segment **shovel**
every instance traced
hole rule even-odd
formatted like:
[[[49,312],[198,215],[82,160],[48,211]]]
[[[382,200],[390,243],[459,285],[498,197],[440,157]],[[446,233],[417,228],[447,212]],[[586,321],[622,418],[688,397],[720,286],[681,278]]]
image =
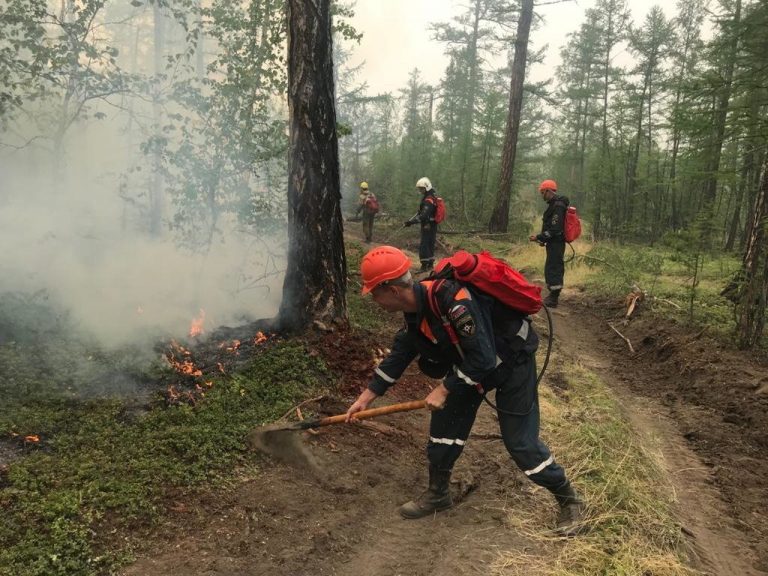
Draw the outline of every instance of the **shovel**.
[[[311,458],[306,448],[297,441],[295,435],[285,433],[295,431],[300,431],[345,422],[347,414],[340,414],[313,420],[305,420],[285,425],[281,424],[273,424],[254,429],[246,436],[246,442],[251,449],[257,450],[293,464],[305,465]],[[367,419],[383,415],[416,410],[427,407],[425,400],[417,400],[360,411],[353,414],[352,421]]]

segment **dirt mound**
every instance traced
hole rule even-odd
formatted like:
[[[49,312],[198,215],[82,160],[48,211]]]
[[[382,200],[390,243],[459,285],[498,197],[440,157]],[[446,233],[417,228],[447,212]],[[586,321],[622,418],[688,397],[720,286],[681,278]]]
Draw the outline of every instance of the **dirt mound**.
[[[708,480],[717,487],[727,505],[727,512],[737,527],[749,535],[758,557],[755,567],[768,572],[768,518],[766,514],[768,463],[768,364],[751,353],[735,350],[707,335],[705,330],[692,331],[641,308],[627,325],[614,321],[614,326],[629,340],[634,351],[605,325],[598,339],[610,350],[617,377],[634,392],[659,401],[666,405],[680,432],[708,469]],[[617,302],[589,302],[582,300],[579,304],[583,311],[607,320],[621,319],[624,311]]]

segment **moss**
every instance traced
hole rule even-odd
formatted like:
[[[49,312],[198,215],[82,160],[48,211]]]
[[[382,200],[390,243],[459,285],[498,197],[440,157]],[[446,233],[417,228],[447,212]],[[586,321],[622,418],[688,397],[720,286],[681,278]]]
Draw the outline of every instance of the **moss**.
[[[96,553],[106,545],[106,536],[97,529],[102,523],[127,536],[136,527],[153,522],[163,513],[164,499],[172,490],[215,486],[247,459],[243,438],[253,426],[274,419],[299,400],[327,384],[329,376],[325,367],[298,342],[281,342],[264,348],[245,370],[234,377],[218,380],[198,406],[158,407],[133,423],[120,422],[122,404],[117,401],[95,401],[80,405],[58,401],[35,405],[17,404],[23,410],[12,417],[6,414],[2,424],[38,431],[44,438],[43,449],[11,464],[0,497],[3,513],[0,518],[0,574],[17,576],[95,575],[125,560],[124,550],[114,549],[107,553]]]

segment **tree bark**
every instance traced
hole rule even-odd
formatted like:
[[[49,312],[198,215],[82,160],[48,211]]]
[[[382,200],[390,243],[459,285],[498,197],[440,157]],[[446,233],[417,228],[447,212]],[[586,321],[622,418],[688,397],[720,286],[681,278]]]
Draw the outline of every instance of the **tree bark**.
[[[768,251],[766,235],[768,228],[768,161],[763,163],[761,183],[754,207],[754,217],[750,225],[743,263],[739,299],[736,309],[738,332],[738,343],[741,348],[751,348],[757,344],[761,338],[765,323],[766,302],[768,301]]]
[[[489,224],[489,232],[507,232],[509,220],[509,206],[511,194],[523,96],[523,91],[527,58],[528,38],[532,20],[534,0],[522,0],[520,18],[518,25],[515,43],[515,53],[513,61],[511,77],[509,106],[504,145],[502,154],[500,179],[496,202]]]
[[[288,259],[279,319],[282,328],[291,331],[300,330],[314,321],[329,323],[347,320],[345,295],[347,274],[343,236],[333,72],[330,0],[287,0],[288,31],[288,85],[290,160],[288,188]]]

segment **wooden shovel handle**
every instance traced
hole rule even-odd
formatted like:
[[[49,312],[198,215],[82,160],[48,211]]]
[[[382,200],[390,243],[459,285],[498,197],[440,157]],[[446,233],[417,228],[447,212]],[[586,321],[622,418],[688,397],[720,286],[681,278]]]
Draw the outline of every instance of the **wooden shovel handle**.
[[[417,410],[426,407],[425,399],[424,400],[412,401],[390,405],[382,407],[360,411],[353,414],[352,418],[361,420],[394,413]],[[346,414],[341,414],[320,419],[317,426],[323,426],[338,423],[343,423],[346,419]]]

